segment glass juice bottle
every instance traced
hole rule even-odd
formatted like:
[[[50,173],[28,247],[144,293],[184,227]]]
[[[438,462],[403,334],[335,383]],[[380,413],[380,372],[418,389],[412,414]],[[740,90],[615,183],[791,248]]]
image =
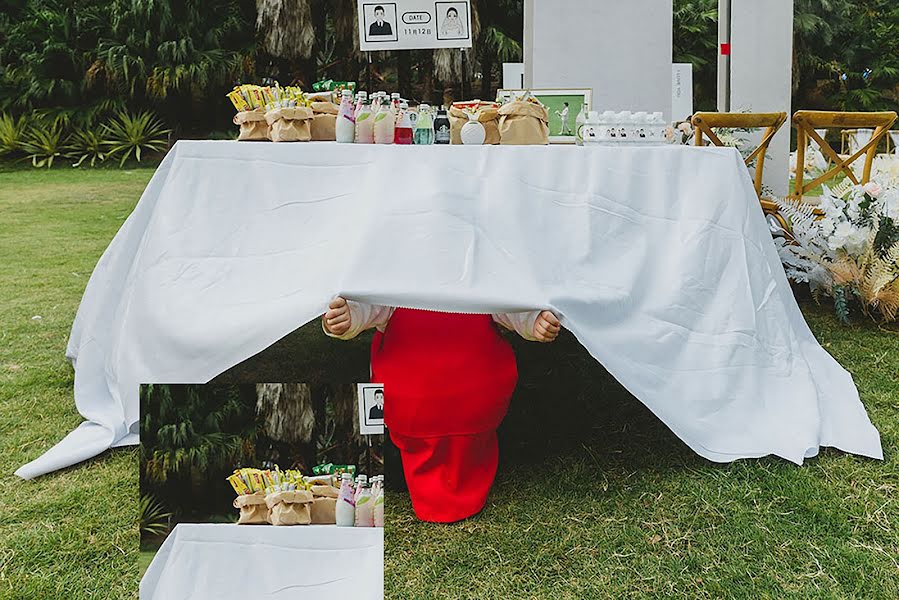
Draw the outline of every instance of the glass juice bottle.
[[[419,145],[430,145],[434,143],[434,134],[433,121],[430,112],[430,107],[426,104],[419,105],[418,117],[416,120],[414,132],[414,144]]]
[[[413,143],[413,128],[411,118],[409,112],[408,106],[405,102],[401,104],[400,113],[395,131],[395,138],[394,140],[396,144],[409,145]]]
[[[374,115],[370,106],[364,100],[362,107],[356,116],[355,133],[355,143],[370,144],[374,143]]]

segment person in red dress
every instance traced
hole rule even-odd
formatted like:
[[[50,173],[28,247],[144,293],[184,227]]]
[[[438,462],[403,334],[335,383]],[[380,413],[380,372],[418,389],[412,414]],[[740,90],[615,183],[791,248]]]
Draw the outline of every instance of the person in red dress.
[[[403,467],[414,511],[420,520],[435,522],[456,522],[478,513],[484,506],[496,473],[498,458],[497,429],[507,411],[517,380],[517,368],[512,348],[499,332],[497,323],[531,341],[552,342],[558,335],[562,324],[551,311],[496,314],[462,314],[367,305],[338,297],[333,300],[323,318],[323,327],[328,336],[349,340],[368,328],[376,328],[371,349],[372,382],[383,383],[385,388],[384,421],[392,440],[401,452]]]

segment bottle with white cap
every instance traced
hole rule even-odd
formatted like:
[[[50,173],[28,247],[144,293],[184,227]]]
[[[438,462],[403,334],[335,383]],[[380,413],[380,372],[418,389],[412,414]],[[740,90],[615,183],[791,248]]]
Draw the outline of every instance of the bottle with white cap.
[[[355,508],[354,493],[352,475],[348,473],[343,473],[341,477],[341,483],[337,501],[335,508],[335,520],[337,526],[346,527],[350,527],[354,526],[355,520]]]

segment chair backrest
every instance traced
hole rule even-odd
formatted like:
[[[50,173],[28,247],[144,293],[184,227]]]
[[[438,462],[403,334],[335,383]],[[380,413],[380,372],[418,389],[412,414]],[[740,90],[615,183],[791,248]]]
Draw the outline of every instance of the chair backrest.
[[[794,189],[792,196],[800,201],[807,192],[824,182],[833,178],[842,172],[855,184],[868,183],[877,147],[882,137],[886,134],[897,117],[896,112],[840,112],[818,111],[797,111],[793,117],[793,124],[797,131],[797,165],[804,164],[806,150],[810,139],[818,145],[825,157],[835,165],[810,182],[805,183],[803,170],[797,168]],[[874,129],[869,139],[862,144],[861,131],[856,132],[858,147],[850,150],[848,157],[841,157],[816,130],[833,128],[851,128],[860,129],[869,128]],[[851,167],[852,163],[864,155],[865,163],[861,181],[857,178]]]
[[[713,130],[717,128],[744,129],[765,129],[758,146],[746,157],[745,161],[748,167],[755,161],[755,170],[754,183],[756,191],[760,198],[763,178],[763,172],[766,152],[774,136],[787,119],[787,114],[783,112],[771,113],[733,113],[697,112],[692,118],[692,123],[695,128],[694,144],[698,146],[704,146],[704,136],[715,146],[725,146]]]

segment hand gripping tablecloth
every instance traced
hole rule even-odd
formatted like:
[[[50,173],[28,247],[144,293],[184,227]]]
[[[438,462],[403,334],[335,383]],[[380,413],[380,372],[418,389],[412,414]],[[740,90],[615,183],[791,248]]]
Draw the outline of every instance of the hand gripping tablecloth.
[[[161,546],[140,583],[140,600],[286,600],[306,597],[325,598],[356,598],[370,600],[383,598],[383,528],[341,528],[334,526],[310,526],[278,527],[259,525],[199,524],[178,524]]]
[[[73,464],[115,445],[137,442],[140,382],[205,382],[319,316],[337,293],[358,301],[460,312],[503,312],[544,308],[554,310],[587,350],[698,454],[718,462],[774,454],[799,464],[823,445],[881,459],[879,435],[868,419],[850,375],[815,341],[793,298],[743,162],[734,149],[667,147],[642,148],[389,146],[181,141],[166,156],[135,209],[100,260],[88,284],[66,350],[75,367],[75,404],[87,421],[47,453],[17,472],[26,479]]]

